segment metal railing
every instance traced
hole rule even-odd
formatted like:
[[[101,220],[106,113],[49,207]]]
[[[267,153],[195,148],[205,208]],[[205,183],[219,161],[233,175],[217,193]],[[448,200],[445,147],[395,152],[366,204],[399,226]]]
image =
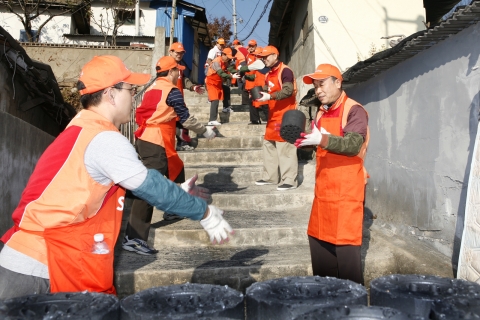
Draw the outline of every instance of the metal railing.
[[[137,107],[140,105],[143,99],[144,94],[146,90],[156,79],[154,76],[143,88],[143,89],[136,94],[133,98],[133,106],[129,122],[121,125],[120,127],[120,131],[133,145],[135,141],[135,139],[134,132],[137,130],[138,126],[135,121],[135,115]]]

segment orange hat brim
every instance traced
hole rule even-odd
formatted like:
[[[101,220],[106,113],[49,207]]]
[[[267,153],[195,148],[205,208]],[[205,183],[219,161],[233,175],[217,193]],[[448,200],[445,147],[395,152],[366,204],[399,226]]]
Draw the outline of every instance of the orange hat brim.
[[[142,85],[147,84],[151,77],[149,74],[137,73],[130,73],[132,74],[121,82],[123,82],[128,83],[134,85]]]

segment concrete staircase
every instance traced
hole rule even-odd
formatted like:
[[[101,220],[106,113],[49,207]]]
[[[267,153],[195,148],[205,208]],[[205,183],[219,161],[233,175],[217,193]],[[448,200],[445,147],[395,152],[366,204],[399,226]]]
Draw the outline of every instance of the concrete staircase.
[[[236,231],[227,244],[211,245],[207,235],[198,222],[185,219],[180,221],[163,221],[162,212],[155,210],[148,242],[160,251],[156,256],[143,256],[121,250],[117,243],[115,262],[115,281],[120,298],[151,287],[189,282],[227,285],[241,291],[254,282],[280,277],[311,275],[310,255],[306,232],[313,195],[315,161],[299,162],[299,188],[282,192],[276,190],[276,186],[255,186],[254,181],[261,178],[262,166],[262,152],[261,148],[265,125],[249,125],[248,109],[240,105],[241,101],[239,94],[232,93],[232,103],[235,113],[223,114],[220,107],[220,121],[224,124],[217,128],[218,137],[211,141],[199,137],[194,139],[198,147],[193,151],[179,153],[184,162],[187,178],[198,172],[199,177],[198,184],[212,190],[213,204],[225,210],[225,218]],[[412,243],[413,239],[403,239],[375,221],[372,214],[365,214],[363,250],[365,277],[367,285],[372,278],[393,273],[419,273],[451,276],[450,266],[444,257],[418,243]],[[209,104],[205,95],[201,96],[186,92],[186,100],[191,112],[204,123],[208,122]],[[123,218],[128,218],[128,205]]]

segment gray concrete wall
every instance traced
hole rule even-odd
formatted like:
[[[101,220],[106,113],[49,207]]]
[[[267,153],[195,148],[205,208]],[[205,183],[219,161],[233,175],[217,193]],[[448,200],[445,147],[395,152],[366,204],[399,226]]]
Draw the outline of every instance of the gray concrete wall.
[[[13,225],[11,218],[11,214],[18,204],[22,192],[40,156],[47,147],[54,139],[54,137],[45,132],[22,120],[7,113],[0,111],[0,183],[0,218],[0,236]]]
[[[113,55],[117,56],[123,60],[129,69],[133,72],[150,73],[151,68],[152,50],[121,49],[81,48],[83,47],[76,48],[23,46],[29,56],[33,59],[50,65],[58,83],[76,83],[83,65],[97,55]]]
[[[369,114],[371,140],[365,165],[371,177],[367,186],[366,201],[366,210],[370,210],[393,231],[412,235],[432,245],[439,251],[451,257],[455,266],[462,232],[469,172],[479,114],[480,94],[480,68],[478,39],[480,32],[480,23],[449,38],[390,69],[378,76],[347,91],[352,98],[364,104]]]

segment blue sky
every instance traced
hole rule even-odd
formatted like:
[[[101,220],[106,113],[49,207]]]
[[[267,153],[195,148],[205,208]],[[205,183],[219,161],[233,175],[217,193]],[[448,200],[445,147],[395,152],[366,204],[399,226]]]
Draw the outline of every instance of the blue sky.
[[[237,29],[238,39],[242,40],[246,38],[259,18],[268,0],[235,0],[236,4],[237,22]],[[186,1],[205,8],[206,10],[207,19],[224,16],[228,19],[232,20],[233,4],[233,0],[186,0]],[[268,17],[272,2],[270,2],[265,13],[252,34],[247,39],[244,45],[251,39],[255,39],[259,46],[266,46],[268,43],[268,34],[270,29],[270,25],[268,22]],[[232,34],[233,32],[233,22],[232,24]],[[243,23],[239,22],[243,19]],[[229,41],[233,41],[233,37]]]

